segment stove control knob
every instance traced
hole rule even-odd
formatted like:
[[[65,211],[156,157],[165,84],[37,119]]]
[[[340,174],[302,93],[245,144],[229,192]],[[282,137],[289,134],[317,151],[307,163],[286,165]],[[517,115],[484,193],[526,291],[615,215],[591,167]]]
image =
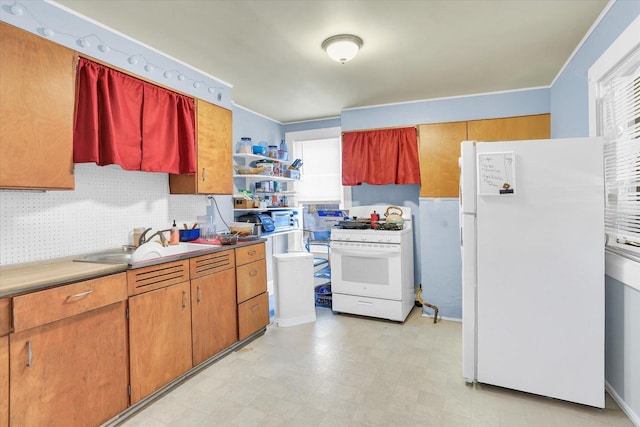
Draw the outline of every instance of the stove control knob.
[[[378,235],[377,238],[377,240],[381,242],[382,241],[384,240],[384,236],[380,235]]]
[[[366,241],[368,240],[368,236],[366,235],[362,235],[361,238],[362,241]]]

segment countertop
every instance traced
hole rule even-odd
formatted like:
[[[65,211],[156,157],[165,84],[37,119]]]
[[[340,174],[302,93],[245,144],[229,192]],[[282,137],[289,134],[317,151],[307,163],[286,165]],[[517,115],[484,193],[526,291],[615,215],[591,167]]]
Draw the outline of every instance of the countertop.
[[[128,264],[108,264],[81,262],[76,262],[68,258],[63,259],[56,259],[33,263],[7,266],[0,267],[0,297],[11,295],[57,285],[74,281],[86,280],[104,275],[116,273],[128,270]]]
[[[73,261],[82,255],[6,266],[0,266],[0,297],[10,296],[76,281],[87,280],[97,277],[126,271],[131,269],[173,261],[254,244],[264,242],[264,238],[231,245],[212,245],[208,247],[203,243],[203,250],[192,253],[181,254],[180,256],[159,258],[130,266],[126,264],[111,264],[92,262],[81,262]]]

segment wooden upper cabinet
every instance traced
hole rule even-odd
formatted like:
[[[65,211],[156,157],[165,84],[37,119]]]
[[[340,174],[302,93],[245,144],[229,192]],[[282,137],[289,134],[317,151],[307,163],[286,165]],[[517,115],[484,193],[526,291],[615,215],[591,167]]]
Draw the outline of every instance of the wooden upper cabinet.
[[[170,175],[170,193],[175,194],[233,194],[232,159],[232,115],[231,111],[196,98],[197,166],[197,173],[193,175]]]
[[[550,114],[535,115],[482,120],[419,125],[419,152],[421,179],[420,197],[455,198],[459,196],[459,171],[458,159],[460,155],[460,143],[465,140],[490,141],[545,139],[550,138]]]
[[[513,117],[471,121],[468,122],[468,140],[485,141],[500,141],[517,140],[546,139],[550,138],[550,114]]]
[[[467,122],[452,122],[446,123],[419,125],[419,155],[421,179],[420,197],[458,197],[458,186],[459,178],[458,159],[460,155],[460,143],[467,139]]]
[[[76,52],[31,33],[0,22],[0,38],[2,44],[0,54],[0,188],[31,189],[74,189],[73,162],[73,131],[75,96],[75,72],[77,60]]]

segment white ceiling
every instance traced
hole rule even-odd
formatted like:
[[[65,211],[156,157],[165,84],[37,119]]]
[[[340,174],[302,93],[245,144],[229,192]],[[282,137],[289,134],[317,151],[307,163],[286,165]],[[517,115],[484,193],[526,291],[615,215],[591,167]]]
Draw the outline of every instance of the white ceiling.
[[[203,0],[56,0],[65,6],[233,85],[232,98],[239,105],[283,123],[339,116],[342,109],[357,107],[546,86],[550,85],[606,5],[608,0]],[[364,46],[354,60],[343,64],[331,61],[320,47],[323,39],[342,33],[354,34],[364,39]]]

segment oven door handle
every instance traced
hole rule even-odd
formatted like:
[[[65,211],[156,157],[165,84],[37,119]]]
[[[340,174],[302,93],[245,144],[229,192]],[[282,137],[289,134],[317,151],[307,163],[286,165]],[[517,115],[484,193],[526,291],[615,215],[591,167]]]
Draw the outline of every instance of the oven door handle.
[[[386,251],[354,250],[342,249],[336,248],[332,248],[331,253],[335,255],[342,255],[359,257],[364,258],[389,258],[400,255],[400,251]]]

